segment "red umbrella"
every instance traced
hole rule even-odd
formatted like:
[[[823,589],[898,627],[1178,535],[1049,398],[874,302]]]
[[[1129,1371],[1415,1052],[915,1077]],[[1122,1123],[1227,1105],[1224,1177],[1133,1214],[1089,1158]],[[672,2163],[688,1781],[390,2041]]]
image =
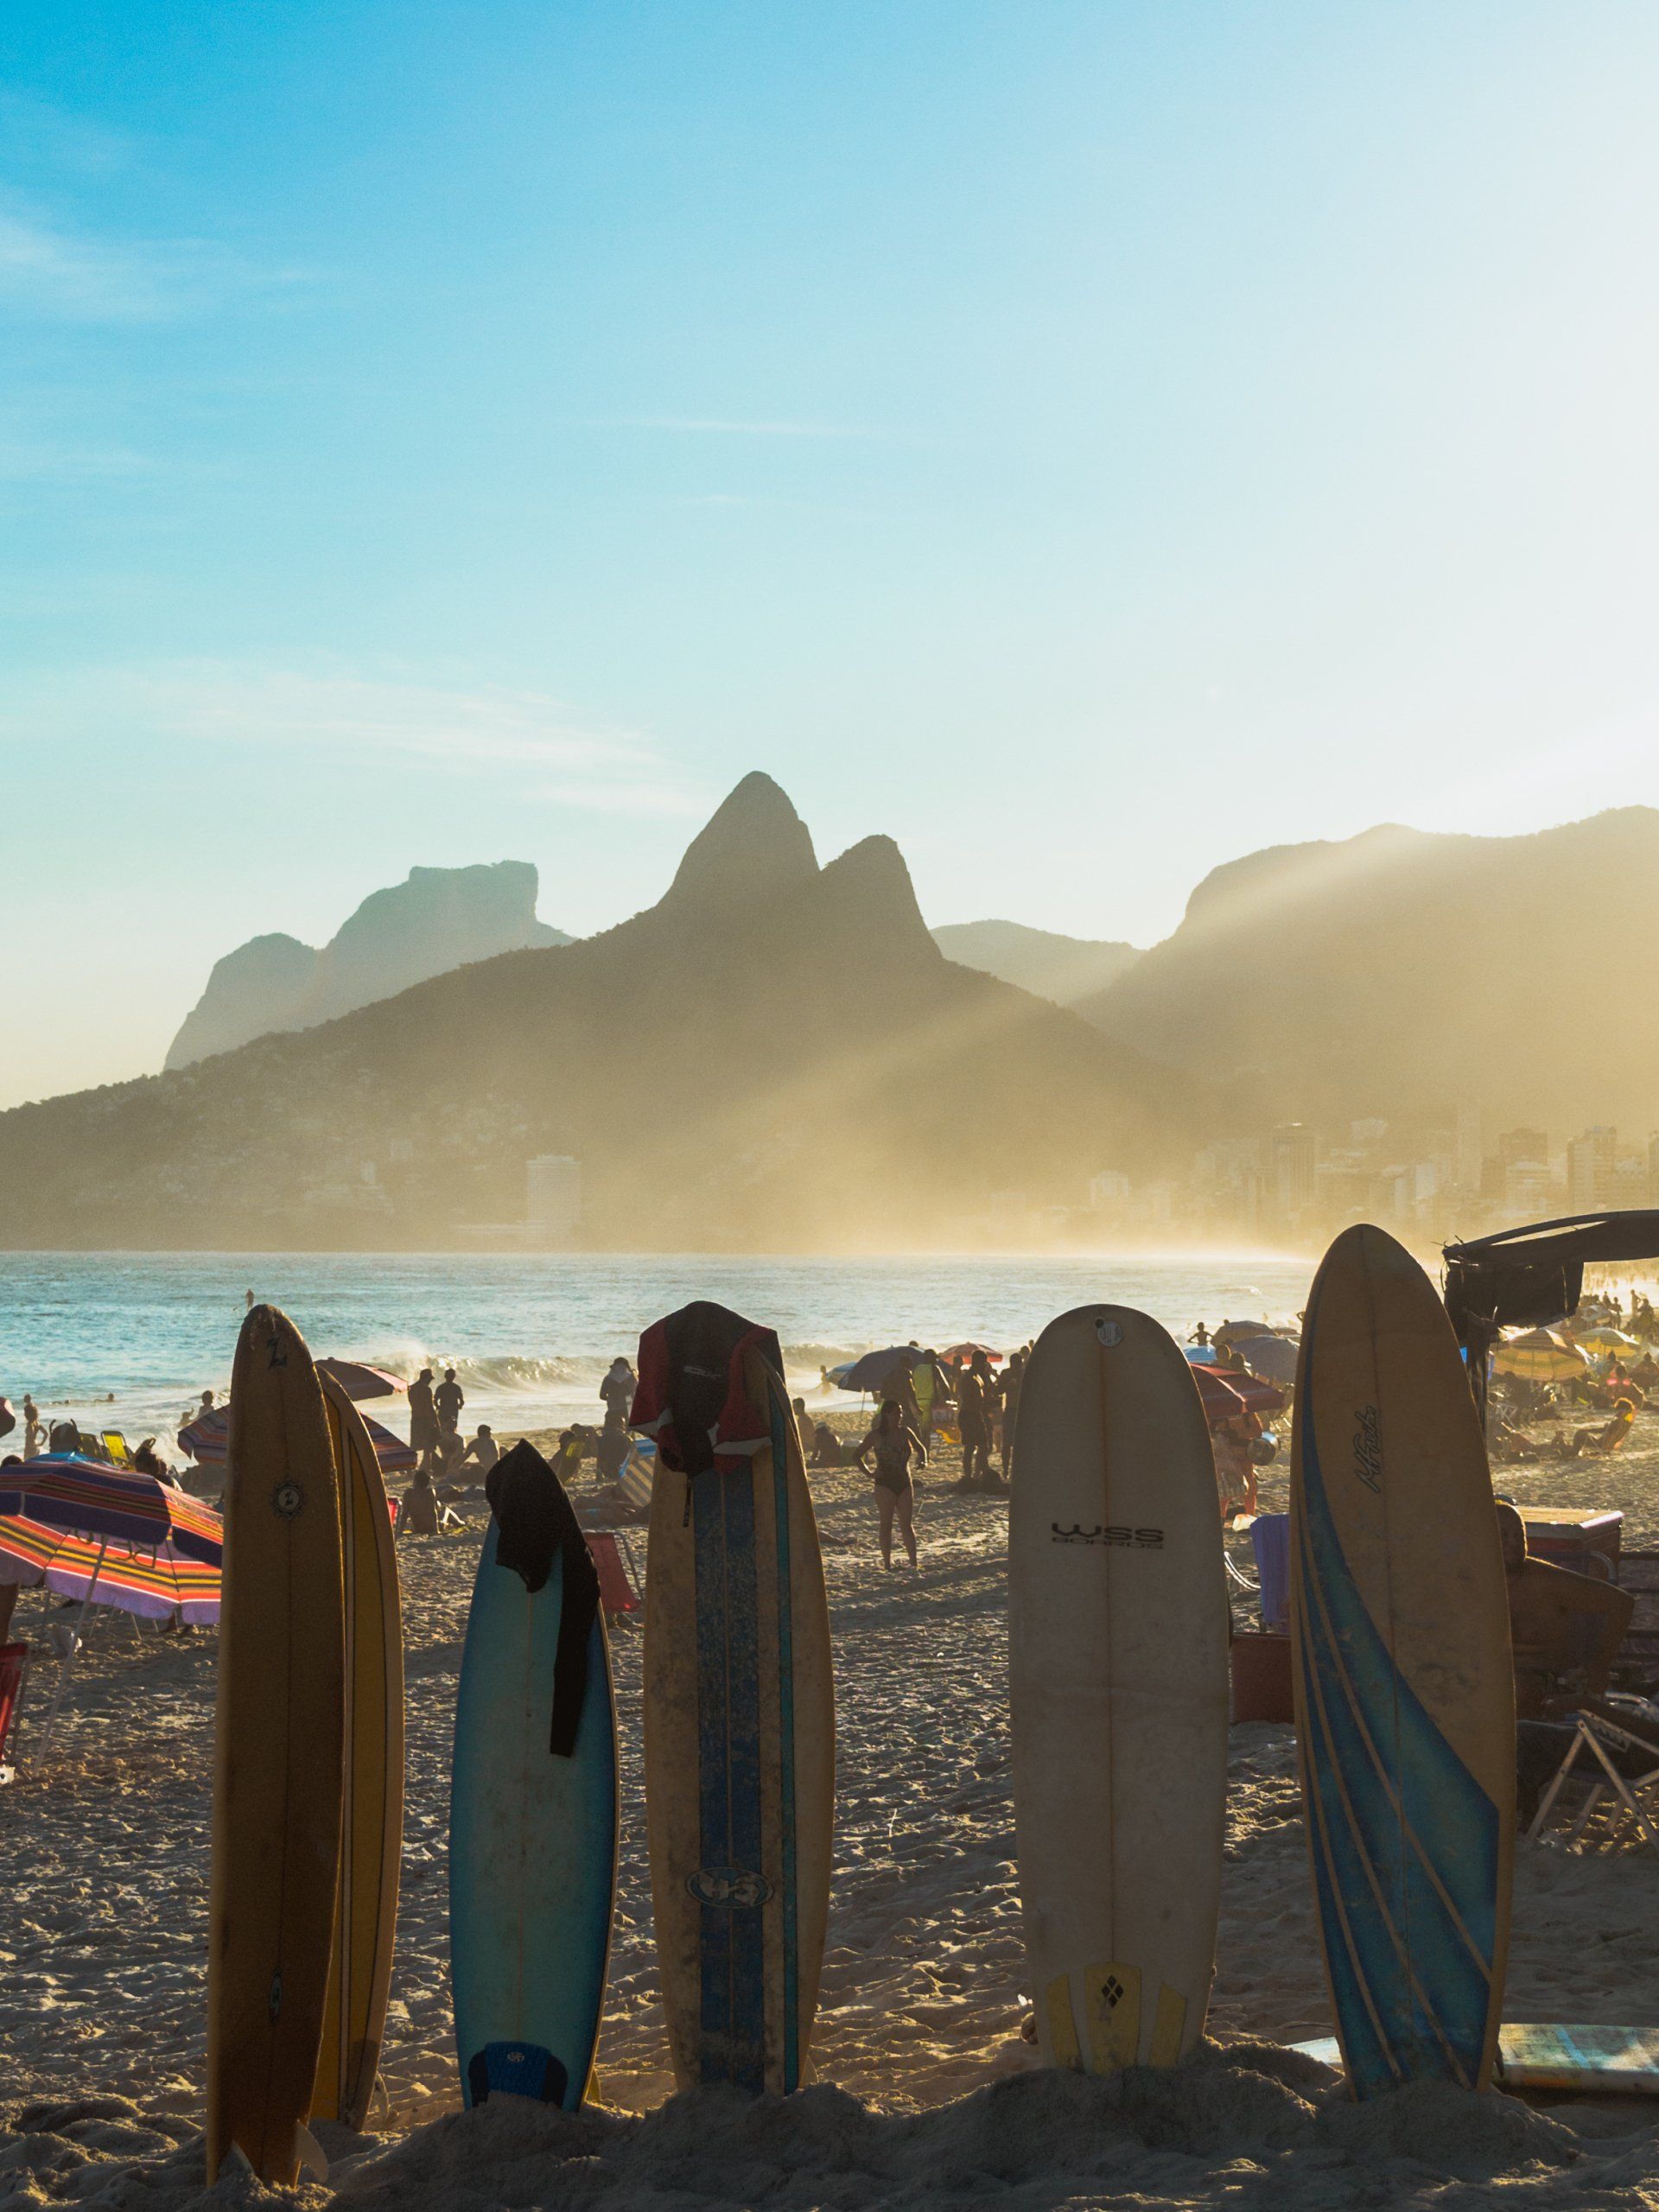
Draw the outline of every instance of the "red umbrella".
[[[1006,1357],[1001,1352],[971,1341],[964,1341],[947,1347],[939,1356],[945,1360],[968,1362],[976,1354],[982,1353],[988,1362],[1000,1364]]]
[[[178,1433],[178,1445],[202,1465],[224,1465],[227,1456],[229,1435],[229,1404],[200,1416]],[[417,1463],[418,1455],[411,1446],[372,1417],[363,1416],[382,1474],[411,1471]]]
[[[1281,1412],[1285,1403],[1283,1394],[1243,1372],[1206,1366],[1193,1366],[1190,1369],[1211,1425],[1248,1410],[1264,1416]]]
[[[314,1363],[319,1373],[330,1374],[353,1402],[392,1395],[404,1391],[408,1386],[403,1380],[386,1370],[362,1363],[339,1357],[320,1357]]]

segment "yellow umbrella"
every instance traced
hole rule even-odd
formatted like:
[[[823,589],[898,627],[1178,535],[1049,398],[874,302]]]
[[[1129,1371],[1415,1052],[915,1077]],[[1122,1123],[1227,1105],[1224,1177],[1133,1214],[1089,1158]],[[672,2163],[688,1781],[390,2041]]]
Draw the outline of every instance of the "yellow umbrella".
[[[1597,1325],[1576,1337],[1577,1344],[1598,1351],[1622,1355],[1640,1353],[1641,1346],[1636,1338],[1609,1325]]]
[[[1493,1372],[1533,1382],[1551,1382],[1568,1380],[1586,1370],[1588,1362],[1584,1353],[1570,1344],[1554,1331],[1540,1328],[1508,1339],[1499,1344],[1493,1357]]]

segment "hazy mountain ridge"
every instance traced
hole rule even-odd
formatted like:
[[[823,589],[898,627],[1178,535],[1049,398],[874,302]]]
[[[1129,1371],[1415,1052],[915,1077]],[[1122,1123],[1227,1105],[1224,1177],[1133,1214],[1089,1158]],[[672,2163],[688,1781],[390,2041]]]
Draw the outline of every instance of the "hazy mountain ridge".
[[[997,1191],[1033,1205],[1079,1204],[1087,1177],[1103,1165],[1179,1162],[1216,1110],[1201,1087],[1148,1065],[1066,1013],[945,959],[924,925],[901,855],[888,837],[868,837],[821,869],[785,795],[758,775],[740,785],[692,846],[660,905],[602,934],[556,949],[515,951],[431,979],[314,1029],[270,1036],[185,1070],[0,1115],[0,1184],[22,1195],[0,1232],[10,1244],[196,1246],[447,1245],[462,1224],[522,1218],[527,1157],[567,1152],[582,1160],[589,1241],[602,1246],[823,1249],[972,1243]]]
[[[1072,1005],[1104,989],[1141,957],[1138,948],[1123,942],[1081,939],[1001,918],[941,925],[932,931],[933,938],[948,957],[1061,1005]]]
[[[1610,1121],[1643,1136],[1659,1118],[1659,1014],[1637,979],[1659,931],[1659,810],[1633,806],[1524,836],[1495,838],[1381,826],[1348,841],[1271,849],[1217,869],[1194,891],[1179,928],[1076,1011],[1122,1043],[1212,1083],[1249,1084],[1265,1116],[1439,1115],[1474,1104],[1497,1125],[1535,1122],[1559,1130]]]
[[[255,938],[216,962],[202,996],[170,1045],[163,1065],[174,1071],[271,1033],[304,1030],[396,994],[429,977],[508,950],[569,944],[569,937],[536,918],[539,874],[531,863],[507,861],[454,868],[412,868],[405,882],[372,893],[360,903],[327,945],[318,949],[281,932]]]

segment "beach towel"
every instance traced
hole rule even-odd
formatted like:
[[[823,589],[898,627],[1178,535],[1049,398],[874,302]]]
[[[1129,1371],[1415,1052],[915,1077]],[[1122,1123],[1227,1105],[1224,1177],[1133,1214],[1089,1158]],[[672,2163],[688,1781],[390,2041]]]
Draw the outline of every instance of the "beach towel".
[[[652,1325],[639,1338],[639,1385],[628,1425],[654,1440],[660,1461],[672,1470],[692,1478],[715,1468],[729,1471],[770,1444],[770,1408],[751,1400],[744,1375],[744,1355],[757,1349],[783,1383],[784,1368],[777,1334],[715,1303],[696,1300]]]

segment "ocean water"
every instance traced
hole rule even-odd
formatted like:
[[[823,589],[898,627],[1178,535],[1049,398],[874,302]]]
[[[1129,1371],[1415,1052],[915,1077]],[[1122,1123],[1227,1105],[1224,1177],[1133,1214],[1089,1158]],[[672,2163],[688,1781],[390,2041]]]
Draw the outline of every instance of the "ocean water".
[[[1034,1335],[1053,1315],[1096,1298],[1141,1307],[1184,1338],[1199,1319],[1291,1319],[1305,1302],[1313,1262],[1274,1257],[956,1257],[810,1260],[673,1255],[266,1255],[0,1253],[0,1390],[17,1407],[26,1389],[54,1414],[168,1440],[202,1389],[226,1389],[247,1289],[287,1310],[315,1353],[354,1357],[410,1377],[423,1364],[454,1366],[467,1398],[463,1423],[537,1427],[599,1416],[598,1380],[617,1351],[632,1356],[645,1325],[695,1297],[717,1300],[778,1332],[792,1387],[827,1408],[856,1402],[815,1393],[820,1370],[874,1346],[913,1339],[938,1347],[967,1338],[1004,1350]],[[374,1403],[375,1416],[406,1433],[402,1400]]]

